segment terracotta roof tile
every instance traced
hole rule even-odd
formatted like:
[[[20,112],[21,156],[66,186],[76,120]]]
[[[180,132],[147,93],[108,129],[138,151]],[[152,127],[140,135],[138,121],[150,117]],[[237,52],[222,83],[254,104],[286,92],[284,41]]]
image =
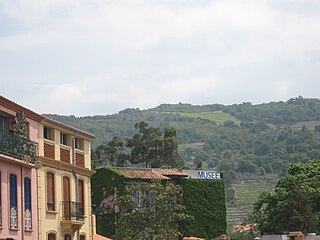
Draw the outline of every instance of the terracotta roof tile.
[[[184,173],[176,169],[161,169],[157,168],[159,169],[153,169],[153,171],[165,176],[173,176],[186,177],[190,176],[186,173]]]
[[[153,171],[153,169],[144,168],[146,169],[138,168],[116,168],[125,178],[132,179],[136,179],[155,180],[167,180],[171,178],[164,176],[159,173]]]

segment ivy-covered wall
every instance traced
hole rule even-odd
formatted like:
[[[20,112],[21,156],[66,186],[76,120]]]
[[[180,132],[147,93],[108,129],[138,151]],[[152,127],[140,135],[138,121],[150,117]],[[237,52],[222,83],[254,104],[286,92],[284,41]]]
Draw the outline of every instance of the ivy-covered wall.
[[[189,236],[200,237],[210,239],[225,233],[227,228],[226,211],[226,203],[225,184],[223,180],[210,180],[186,179],[178,182],[183,188],[183,204],[185,207],[185,212],[193,218],[183,223],[182,229],[184,236]],[[92,202],[96,207],[96,221],[97,233],[112,238],[115,233],[115,214],[112,208],[112,203],[114,199],[115,191],[118,196],[125,193],[125,187],[127,183],[127,179],[116,169],[108,168],[102,168],[97,170],[95,174],[91,177],[92,195]]]
[[[92,202],[96,207],[96,225],[97,233],[105,236],[112,237],[115,233],[115,213],[111,208],[115,193],[120,195],[124,193],[126,180],[116,169],[102,168],[97,170],[95,174],[91,178],[92,198]]]
[[[183,204],[186,209],[186,213],[192,216],[193,219],[186,221],[183,227],[185,232],[184,236],[192,236],[211,239],[222,234],[226,233],[227,224],[226,213],[226,205],[225,184],[223,180],[205,180],[189,179],[184,181],[183,186]]]

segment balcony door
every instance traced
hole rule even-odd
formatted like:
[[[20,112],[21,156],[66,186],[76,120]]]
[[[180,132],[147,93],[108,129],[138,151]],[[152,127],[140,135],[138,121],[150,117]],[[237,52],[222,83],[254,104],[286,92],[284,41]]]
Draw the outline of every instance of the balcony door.
[[[63,178],[63,209],[64,219],[69,220],[71,219],[71,215],[70,196],[70,178],[65,176]]]

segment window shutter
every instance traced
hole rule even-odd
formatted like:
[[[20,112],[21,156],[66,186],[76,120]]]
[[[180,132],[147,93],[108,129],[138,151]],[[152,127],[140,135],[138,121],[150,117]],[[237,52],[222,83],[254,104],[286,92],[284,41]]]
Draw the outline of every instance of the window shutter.
[[[31,182],[30,178],[25,178],[24,181],[24,193],[25,205],[25,209],[27,209],[31,210]]]
[[[17,176],[14,174],[10,174],[10,207],[17,207]]]
[[[54,174],[50,172],[48,172],[47,175],[47,209],[51,211],[54,211],[55,209],[55,202],[54,185]]]

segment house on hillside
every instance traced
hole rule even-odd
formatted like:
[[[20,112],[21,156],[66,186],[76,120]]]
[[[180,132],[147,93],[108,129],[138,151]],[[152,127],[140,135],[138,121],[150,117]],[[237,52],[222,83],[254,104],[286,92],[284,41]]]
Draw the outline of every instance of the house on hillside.
[[[186,213],[193,217],[180,226],[186,236],[194,236],[206,238],[213,238],[226,232],[226,207],[225,184],[221,174],[220,173],[209,171],[192,171],[186,172],[173,169],[130,168],[99,168],[91,178],[92,192],[92,201],[97,209],[97,232],[103,235],[112,237],[116,231],[116,224],[117,212],[114,203],[117,197],[126,193],[127,187],[135,183],[159,181],[166,183],[178,184],[182,187],[183,197],[179,203],[184,205]],[[139,196],[134,196],[135,200],[139,201]]]

